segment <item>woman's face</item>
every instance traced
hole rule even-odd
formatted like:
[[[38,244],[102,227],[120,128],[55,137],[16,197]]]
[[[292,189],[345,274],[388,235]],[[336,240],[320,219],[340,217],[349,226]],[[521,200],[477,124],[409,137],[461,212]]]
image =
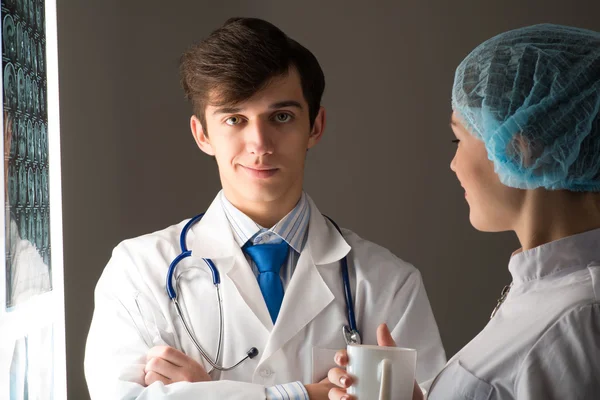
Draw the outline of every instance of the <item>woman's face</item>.
[[[456,137],[457,149],[450,166],[460,182],[465,191],[465,197],[470,209],[470,221],[473,226],[480,231],[495,232],[511,230],[515,229],[525,198],[525,191],[509,187],[502,184],[494,170],[494,165],[488,158],[484,143],[467,131],[458,114],[453,113],[451,120],[451,127]]]

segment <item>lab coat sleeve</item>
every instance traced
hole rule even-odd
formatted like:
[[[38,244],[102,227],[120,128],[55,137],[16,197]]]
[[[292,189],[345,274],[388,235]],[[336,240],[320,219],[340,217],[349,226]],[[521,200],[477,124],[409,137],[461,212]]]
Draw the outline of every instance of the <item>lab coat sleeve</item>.
[[[136,291],[148,291],[139,272],[135,269],[133,262],[126,252],[117,248],[101,277],[95,291],[95,309],[87,342],[84,368],[90,394],[92,400],[121,399],[151,400],[164,398],[189,400],[196,399],[238,399],[265,400],[265,386],[250,383],[227,381],[219,381],[194,383],[184,382],[167,385],[157,382],[147,387],[144,386],[144,370],[147,351],[155,345],[136,315],[135,306],[131,304]]]
[[[398,346],[417,349],[417,357],[416,380],[421,383],[430,380],[436,376],[446,363],[446,358],[440,336],[426,292],[420,272],[412,267],[413,271],[406,279],[398,289],[394,297],[394,301],[397,305],[391,308],[402,311],[395,325],[390,326],[391,333]]]
[[[531,349],[520,367],[515,382],[515,398],[522,400],[532,400],[536,399],[555,400],[564,399],[577,400],[600,399],[600,304],[596,303],[577,307],[566,314],[547,330]]]

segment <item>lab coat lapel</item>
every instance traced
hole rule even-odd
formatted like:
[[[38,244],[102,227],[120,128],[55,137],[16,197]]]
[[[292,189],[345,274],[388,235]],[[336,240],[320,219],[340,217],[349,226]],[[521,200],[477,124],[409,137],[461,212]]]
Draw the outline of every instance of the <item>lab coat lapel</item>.
[[[243,300],[252,312],[268,332],[273,331],[273,324],[270,315],[259,286],[256,277],[243,253],[238,246],[234,251],[234,262],[232,267],[227,274],[234,284]],[[235,312],[243,312],[241,309]]]
[[[237,246],[227,218],[220,202],[221,193],[219,193],[214,200],[200,221],[193,225],[188,232],[187,239],[188,248],[192,251],[192,257],[197,258],[203,258],[215,260],[221,260],[219,267],[220,274],[226,273],[231,268],[233,261],[233,250]],[[222,260],[228,260],[225,264]]]
[[[232,280],[241,298],[260,323],[269,332],[273,329],[273,324],[255,276],[244,255],[234,238],[229,222],[221,204],[220,197],[223,193],[219,193],[201,220],[190,229],[187,242],[192,252],[192,257],[199,258],[209,258],[214,261],[223,280],[225,274]],[[246,312],[249,310],[241,309],[235,305],[231,304],[227,306],[229,312]]]
[[[338,261],[348,254],[350,247],[330,222],[326,221],[310,198],[311,214],[308,230],[308,238],[285,293],[281,309],[272,333],[261,358],[261,363],[282,347],[302,329],[313,320],[334,300],[335,296],[323,279],[318,269],[338,266]]]

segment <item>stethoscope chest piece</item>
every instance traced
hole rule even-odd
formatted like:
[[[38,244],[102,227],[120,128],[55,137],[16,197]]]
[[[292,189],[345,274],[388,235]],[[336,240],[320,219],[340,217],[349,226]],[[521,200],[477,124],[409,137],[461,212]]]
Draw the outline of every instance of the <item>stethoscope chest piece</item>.
[[[347,345],[354,344],[361,344],[361,338],[359,332],[356,330],[352,330],[346,325],[342,326],[343,335]]]

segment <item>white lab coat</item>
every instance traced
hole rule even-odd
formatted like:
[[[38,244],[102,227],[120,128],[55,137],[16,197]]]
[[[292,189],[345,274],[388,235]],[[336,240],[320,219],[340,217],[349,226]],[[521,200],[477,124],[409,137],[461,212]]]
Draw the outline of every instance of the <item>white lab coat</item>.
[[[216,199],[201,220],[188,231],[187,242],[193,256],[181,262],[175,275],[180,276],[179,291],[187,318],[198,341],[214,358],[219,330],[218,307],[211,272],[200,258],[212,258],[220,272],[224,312],[224,336],[221,360],[226,367],[235,363],[253,346],[259,350],[259,356],[244,362],[234,370],[217,374],[218,381],[164,385],[157,383],[144,388],[144,366],[148,350],[156,344],[166,344],[181,350],[210,369],[187,336],[165,291],[165,280],[169,263],[180,253],[179,236],[185,221],[161,231],[123,242],[117,246],[98,283],[95,294],[95,310],[86,347],[85,372],[92,399],[157,399],[167,395],[172,399],[265,399],[265,387],[295,381],[310,383],[321,381],[333,365],[333,353],[346,346],[341,329],[347,321],[339,261],[348,254],[358,327],[366,344],[376,344],[376,326],[386,321],[398,345],[418,349],[418,380],[427,380],[445,364],[445,357],[438,331],[419,272],[383,248],[360,238],[350,231],[344,231],[344,237],[322,216],[310,198],[311,214],[307,241],[288,286],[276,324],[272,323],[256,279],[233,235],[220,202]]]
[[[429,400],[458,400],[462,399],[481,400],[600,400],[600,228],[552,242],[512,256],[509,266],[513,279],[512,288],[496,314],[479,335],[453,357],[435,380],[430,391]]]

